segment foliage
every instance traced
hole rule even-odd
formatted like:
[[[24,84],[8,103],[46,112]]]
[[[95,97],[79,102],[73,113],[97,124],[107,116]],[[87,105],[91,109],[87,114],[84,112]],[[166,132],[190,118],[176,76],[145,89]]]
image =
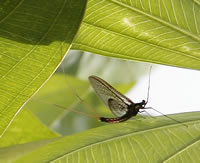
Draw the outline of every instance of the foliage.
[[[85,16],[75,41],[73,44],[73,48],[98,53],[103,55],[142,61],[188,68],[193,69],[200,69],[200,24],[199,20],[200,14],[200,9],[199,2],[195,2],[192,0],[175,0],[171,1],[149,0],[117,0],[113,1],[105,0],[89,0]]]
[[[75,130],[79,125],[76,124],[74,129],[63,132],[64,128],[60,121],[65,118],[64,122],[68,124],[68,128],[75,122],[67,116],[70,108],[82,108],[72,95],[74,91],[69,87],[64,90],[64,84],[59,82],[65,78],[62,74],[57,74],[47,83],[50,87],[45,86],[36,97],[32,99],[32,103],[28,105],[29,111],[22,107],[48,80],[64,58],[65,54],[70,48],[92,52],[107,56],[125,59],[142,61],[199,70],[200,66],[200,23],[198,19],[200,15],[200,5],[199,0],[180,0],[166,1],[144,0],[138,1],[132,0],[128,1],[122,0],[89,0],[86,8],[86,0],[33,1],[3,0],[0,4],[1,9],[0,16],[1,20],[0,33],[1,50],[0,59],[0,140],[0,162],[47,162],[52,161],[85,162],[85,157],[87,162],[132,162],[136,160],[140,162],[159,162],[163,161],[170,162],[194,162],[200,159],[197,152],[200,147],[199,138],[199,112],[170,115],[175,119],[185,123],[184,125],[163,117],[133,120],[120,124],[100,126],[99,122],[90,121],[88,128],[97,127],[80,133],[62,137],[48,128],[54,129],[62,134],[70,134],[81,130]],[[78,93],[93,105],[100,112],[106,112],[91,93],[87,82],[76,78],[84,75],[80,59],[78,64],[80,72],[76,67],[74,73],[76,77],[67,76],[67,81],[78,89]],[[56,103],[60,101],[60,105],[68,106],[67,110],[55,110],[48,106],[44,107],[41,103],[33,102],[35,100]],[[119,88],[125,92],[133,85],[130,81],[125,84],[118,84]],[[98,66],[97,60],[87,60],[83,63],[89,66],[89,61],[94,65],[91,70]],[[112,63],[101,61],[101,73],[108,72],[104,63]],[[126,64],[117,63],[115,68],[117,73]],[[65,91],[69,94],[67,98],[63,96]],[[84,124],[82,120],[76,122]],[[35,118],[36,114],[40,120]],[[40,104],[44,109],[42,111]]]
[[[136,120],[132,120],[119,124],[108,125],[70,136],[62,137],[52,140],[47,143],[41,142],[35,143],[35,147],[29,154],[23,155],[14,162],[51,162],[49,161],[58,162],[86,162],[95,162],[99,163],[104,162],[136,162],[134,161],[143,162],[178,162],[182,160],[186,162],[193,162],[200,159],[198,154],[199,144],[199,134],[200,130],[199,125],[199,120],[200,112],[188,113],[176,115],[170,115],[183,123],[177,123],[174,121],[170,120],[163,116],[154,118],[143,118]],[[22,154],[25,148],[29,149],[32,144],[25,144],[23,148],[19,145],[9,148],[7,152],[12,153],[13,149],[20,150]],[[7,160],[11,159],[8,155]]]

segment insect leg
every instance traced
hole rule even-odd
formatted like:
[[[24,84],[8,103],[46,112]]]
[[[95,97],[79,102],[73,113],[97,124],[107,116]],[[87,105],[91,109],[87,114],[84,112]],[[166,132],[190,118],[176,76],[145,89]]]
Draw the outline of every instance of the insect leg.
[[[138,112],[141,113],[145,112],[149,117],[154,118],[156,118],[147,112],[148,111],[143,110]]]
[[[167,118],[172,120],[178,123],[180,123],[187,127],[189,126],[186,125],[182,123],[184,122],[182,122],[170,117],[171,116],[168,116],[155,109],[151,107],[148,107],[144,109],[151,109],[166,117]]]

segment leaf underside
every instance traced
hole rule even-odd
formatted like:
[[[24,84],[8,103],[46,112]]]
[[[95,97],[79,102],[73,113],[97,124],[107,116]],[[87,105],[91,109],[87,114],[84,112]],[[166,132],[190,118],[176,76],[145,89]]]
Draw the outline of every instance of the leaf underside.
[[[48,79],[62,60],[67,50],[69,49],[81,22],[84,12],[86,4],[86,0],[67,0],[69,1],[62,0],[54,2],[40,1],[28,0],[30,1],[21,1],[10,1],[0,2],[1,13],[0,16],[0,43],[1,41],[0,48],[1,49],[0,56],[0,111],[0,135],[5,132],[6,129],[13,119],[17,114],[22,106]]]
[[[163,162],[163,161],[170,162],[183,160],[186,162],[197,162],[200,158],[198,153],[200,146],[199,139],[200,141],[200,112],[193,112],[189,113],[170,115],[172,118],[185,123],[177,123],[165,117],[145,118],[141,118],[136,120],[132,119],[123,123],[103,126],[98,128],[89,130],[85,132],[71,136],[67,136],[42,147],[38,149],[18,160],[15,162],[41,162],[45,161],[62,162],[74,162],[79,163],[84,162],[91,163],[95,162],[99,163],[106,162]]]
[[[89,0],[85,16],[82,24],[73,46],[74,49],[84,50],[103,55],[122,58],[142,61],[161,64],[200,70],[200,23],[199,19],[200,15],[200,4],[191,0],[173,0],[169,1],[153,0],[95,0]]]

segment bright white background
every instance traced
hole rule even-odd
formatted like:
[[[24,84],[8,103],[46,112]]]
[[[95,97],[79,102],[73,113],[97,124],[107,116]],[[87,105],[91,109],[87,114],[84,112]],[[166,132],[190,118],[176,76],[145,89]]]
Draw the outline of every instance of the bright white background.
[[[149,102],[146,107],[152,107],[156,109],[164,114],[178,113],[183,112],[200,111],[200,71],[191,70],[166,66],[153,66],[151,76],[150,93]],[[139,79],[135,87],[126,95],[129,97],[135,102],[141,102],[144,98],[146,101],[148,82],[148,74]],[[154,115],[159,115],[152,111],[150,113]]]

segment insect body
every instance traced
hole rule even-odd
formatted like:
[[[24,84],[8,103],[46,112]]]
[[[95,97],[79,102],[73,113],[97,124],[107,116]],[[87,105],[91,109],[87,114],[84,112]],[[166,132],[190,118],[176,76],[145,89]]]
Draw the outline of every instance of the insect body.
[[[118,117],[114,118],[110,118],[100,117],[100,121],[110,123],[117,123],[125,121],[129,119],[134,116],[136,116],[140,109],[145,109],[145,107],[147,103],[145,100],[141,100],[143,101],[139,103],[134,103],[127,97],[122,94],[105,81],[102,79],[96,76],[91,76],[90,75],[89,80],[96,93],[104,103],[111,111],[111,112]]]

